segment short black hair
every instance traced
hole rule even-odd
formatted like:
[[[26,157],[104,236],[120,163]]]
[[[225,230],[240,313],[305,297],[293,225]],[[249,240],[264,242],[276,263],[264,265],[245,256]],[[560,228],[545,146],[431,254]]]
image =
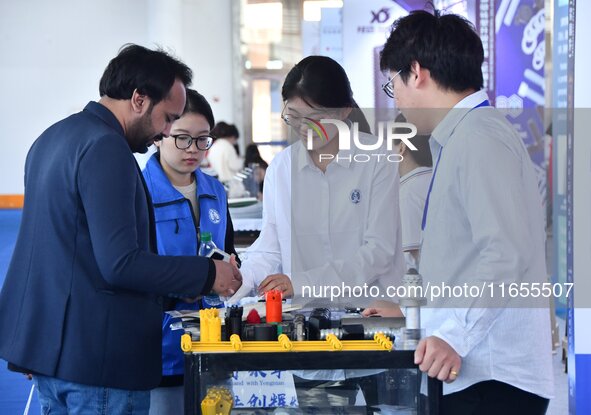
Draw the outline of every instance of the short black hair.
[[[257,144],[251,143],[246,147],[245,154],[245,165],[247,166],[252,163],[258,163],[262,167],[266,169],[268,167],[268,163],[264,160],[260,154]]]
[[[101,78],[99,88],[100,95],[120,100],[126,100],[132,97],[134,90],[149,97],[154,105],[159,102],[167,96],[176,79],[180,79],[185,86],[191,85],[192,71],[182,62],[161,49],[153,50],[134,44],[126,44],[120,50],[117,56],[110,61]]]
[[[416,61],[424,68],[429,69],[431,77],[444,89],[460,92],[470,89],[479,90],[483,85],[482,65],[484,58],[484,53],[482,43],[473,26],[469,21],[460,16],[453,14],[441,14],[437,11],[432,14],[423,10],[417,10],[395,21],[388,39],[380,55],[380,66],[382,71],[401,71],[400,76],[405,83],[408,79],[412,63]]]
[[[324,56],[308,56],[295,65],[289,72],[286,77],[282,89],[282,97],[284,101],[297,97],[305,101],[308,105],[313,106],[307,101],[312,101],[316,104],[328,108],[338,108],[353,107],[354,103],[353,94],[347,74],[340,64],[331,58]]]
[[[365,116],[354,99],[349,79],[345,71],[341,65],[330,57],[313,55],[303,59],[290,70],[285,79],[282,89],[282,97],[284,102],[297,96],[313,108],[311,101],[315,104],[327,108],[353,108],[349,117],[351,121],[358,123],[360,132],[371,133],[370,127]]]
[[[188,88],[186,91],[186,104],[184,109],[183,114],[192,113],[203,115],[209,124],[209,129],[211,130],[215,124],[215,121],[212,109],[205,97],[196,91]]]
[[[239,132],[236,126],[232,124],[229,124],[223,121],[219,121],[214,127],[211,132],[215,137],[220,138],[234,137],[239,138]]]

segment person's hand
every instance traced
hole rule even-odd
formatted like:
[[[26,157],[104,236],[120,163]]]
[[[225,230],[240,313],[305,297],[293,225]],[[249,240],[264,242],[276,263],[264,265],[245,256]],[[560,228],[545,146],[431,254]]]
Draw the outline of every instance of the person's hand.
[[[212,289],[216,293],[221,296],[230,297],[238,290],[242,284],[242,275],[236,266],[230,263],[218,260],[213,260],[216,268],[216,277]]]
[[[431,336],[421,340],[416,348],[414,362],[419,365],[420,370],[427,373],[429,377],[436,378],[447,383],[454,382],[459,375],[462,363],[461,358],[453,348],[445,341],[435,336]]]
[[[404,317],[399,308],[394,306],[392,307],[375,307],[365,308],[361,314],[365,317],[377,316],[382,317]]]
[[[401,310],[398,304],[387,301],[378,300],[373,303],[370,307],[364,309],[364,310],[361,314],[365,317],[375,316],[386,317],[405,317]]]
[[[292,284],[290,279],[287,275],[283,274],[273,274],[266,277],[261,283],[258,288],[259,296],[271,290],[281,290],[283,298],[288,298],[292,297],[294,293]]]
[[[234,266],[234,267],[238,269],[239,267],[238,263],[236,259],[236,255],[235,254],[231,254],[230,257],[230,264]]]
[[[362,311],[361,315],[364,317],[377,316],[381,316],[381,311],[383,310],[376,308],[366,308]]]

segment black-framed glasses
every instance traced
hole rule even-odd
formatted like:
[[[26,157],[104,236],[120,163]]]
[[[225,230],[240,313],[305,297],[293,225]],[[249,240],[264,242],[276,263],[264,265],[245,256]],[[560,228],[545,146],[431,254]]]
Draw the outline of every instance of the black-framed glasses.
[[[399,76],[402,71],[400,69],[394,76],[388,79],[388,81],[381,86],[382,89],[387,96],[391,98],[395,98],[395,96],[393,86],[393,82],[396,77]]]
[[[214,141],[214,137],[210,135],[205,135],[194,137],[188,134],[177,134],[173,135],[169,135],[175,139],[175,146],[180,150],[186,150],[195,142],[197,149],[204,151],[210,149]]]
[[[280,116],[285,123],[286,124],[291,127],[297,127],[301,125],[303,121],[307,120],[310,121],[317,121],[324,118],[331,118],[328,116],[333,115],[331,110],[325,109],[320,109],[314,108],[319,112],[305,116],[294,116],[286,113],[287,103],[285,103]]]

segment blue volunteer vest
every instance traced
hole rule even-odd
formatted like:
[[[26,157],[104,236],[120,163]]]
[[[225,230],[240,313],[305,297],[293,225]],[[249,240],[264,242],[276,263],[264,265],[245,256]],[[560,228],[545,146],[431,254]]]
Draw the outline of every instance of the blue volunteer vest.
[[[198,233],[211,232],[213,242],[221,249],[225,250],[225,239],[227,224],[227,199],[224,187],[218,180],[204,173],[199,168],[195,172],[200,213],[199,230],[189,201],[177,190],[173,187],[162,168],[159,159],[159,154],[153,154],[142,171],[153,201],[158,251],[159,255],[197,255],[199,247],[198,238]],[[183,356],[180,346],[181,330],[171,331],[170,324],[178,321],[165,314],[163,320],[162,334],[163,338],[162,349],[163,375],[179,375],[184,373]],[[197,303],[185,303],[179,301],[175,308],[179,310],[195,310],[199,308]]]

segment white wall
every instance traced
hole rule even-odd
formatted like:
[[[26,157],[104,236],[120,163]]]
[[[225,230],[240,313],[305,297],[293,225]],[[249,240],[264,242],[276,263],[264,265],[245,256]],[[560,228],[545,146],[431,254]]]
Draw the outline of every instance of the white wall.
[[[232,15],[231,0],[148,0],[149,9],[148,18],[148,35],[150,42],[173,48],[177,55],[193,70],[194,76],[192,87],[200,92],[207,98],[211,105],[216,119],[222,119],[231,122],[234,116],[233,112],[232,79],[232,36],[233,30],[231,22]]]
[[[216,118],[233,120],[232,77],[232,50],[231,0],[87,0],[83,1],[69,0],[0,0],[0,149],[0,194],[19,194],[23,192],[24,161],[29,147],[39,134],[54,122],[82,109],[88,101],[98,99],[98,84],[103,71],[109,61],[123,44],[131,42],[151,47],[157,44],[171,49],[194,70],[194,87],[202,92],[212,104]],[[220,98],[218,103],[212,102],[213,97]]]
[[[183,28],[183,37],[185,41],[184,54],[187,63],[194,71],[193,87],[203,94],[211,104],[216,120],[224,120],[231,123],[235,122],[234,107],[241,97],[234,97],[232,86],[233,79],[232,42],[233,31],[238,29],[232,27],[232,0],[194,0],[189,2],[185,1]]]

